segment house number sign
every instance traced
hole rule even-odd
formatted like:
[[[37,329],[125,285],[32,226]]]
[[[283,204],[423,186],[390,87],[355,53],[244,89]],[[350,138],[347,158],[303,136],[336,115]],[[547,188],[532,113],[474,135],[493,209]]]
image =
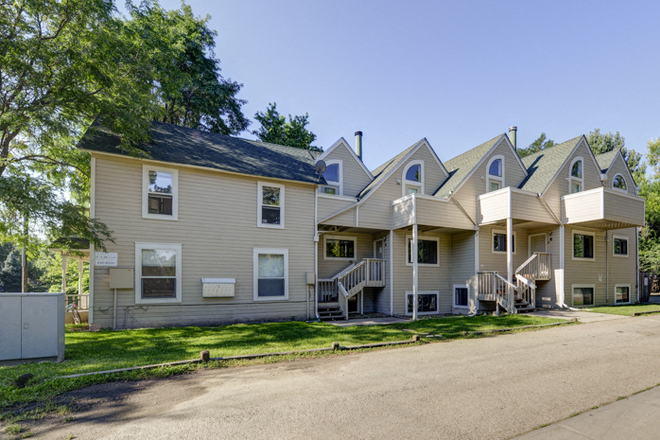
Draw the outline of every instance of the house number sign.
[[[118,253],[95,252],[94,266],[99,266],[116,267],[118,264]]]

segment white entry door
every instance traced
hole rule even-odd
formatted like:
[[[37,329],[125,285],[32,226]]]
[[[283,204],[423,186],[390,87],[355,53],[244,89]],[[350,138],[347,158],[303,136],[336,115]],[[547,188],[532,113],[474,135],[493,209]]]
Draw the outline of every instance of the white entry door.
[[[385,252],[384,245],[384,241],[383,239],[379,239],[374,241],[374,252],[373,254],[375,259],[384,259]]]
[[[539,234],[535,235],[531,235],[529,238],[530,243],[529,244],[529,256],[533,255],[536,252],[546,252],[546,234]]]

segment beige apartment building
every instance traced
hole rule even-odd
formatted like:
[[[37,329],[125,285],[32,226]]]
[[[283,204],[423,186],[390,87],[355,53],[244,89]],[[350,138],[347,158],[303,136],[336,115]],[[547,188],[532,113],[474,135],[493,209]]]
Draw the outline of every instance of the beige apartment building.
[[[620,151],[595,156],[583,135],[522,159],[516,153],[515,128],[443,163],[425,138],[370,172],[361,161],[362,133],[356,133],[356,151],[342,138],[322,153],[203,132],[155,122],[149,159],[138,159],[118,151],[119,138],[98,125],[92,126],[78,146],[92,155],[91,215],[109,226],[115,239],[105,250],[116,255],[116,268],[128,269],[133,278],[130,287],[110,289],[112,267],[90,264],[90,322],[95,327],[127,328],[295,319],[345,319],[353,312],[411,316],[476,313],[486,311],[516,313],[537,308],[567,308],[638,302],[637,269],[638,242],[637,229],[644,221],[644,202]],[[90,249],[92,264],[98,250]]]

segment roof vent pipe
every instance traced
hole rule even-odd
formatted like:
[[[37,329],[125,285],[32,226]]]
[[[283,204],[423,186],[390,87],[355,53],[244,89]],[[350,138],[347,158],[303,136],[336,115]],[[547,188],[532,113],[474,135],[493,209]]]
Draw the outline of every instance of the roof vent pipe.
[[[363,135],[362,131],[356,131],[355,134],[355,147],[357,156],[362,160],[362,135]]]
[[[512,125],[509,129],[509,138],[513,146],[514,150],[517,150],[517,127]]]

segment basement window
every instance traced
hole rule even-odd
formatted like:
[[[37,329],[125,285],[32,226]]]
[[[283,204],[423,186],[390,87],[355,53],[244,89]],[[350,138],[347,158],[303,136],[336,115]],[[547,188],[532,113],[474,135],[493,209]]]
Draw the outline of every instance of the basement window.
[[[418,293],[418,314],[422,315],[425,314],[439,314],[439,291],[422,291]],[[413,308],[414,296],[412,291],[406,291],[407,302],[406,303],[406,315],[413,315]]]
[[[573,285],[573,306],[579,306],[594,305],[594,295],[595,285]]]

